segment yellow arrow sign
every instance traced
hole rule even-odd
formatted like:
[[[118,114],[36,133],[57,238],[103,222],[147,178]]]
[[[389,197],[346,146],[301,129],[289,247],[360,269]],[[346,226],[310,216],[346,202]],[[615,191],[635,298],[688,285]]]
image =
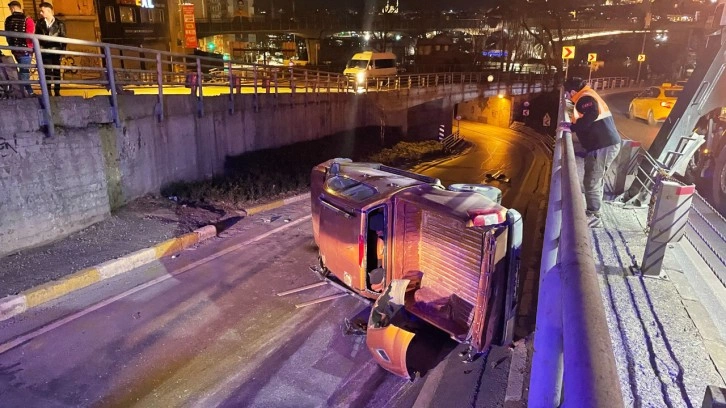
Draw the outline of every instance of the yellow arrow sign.
[[[644,62],[646,59],[646,55],[644,54],[639,54],[637,58],[637,61],[640,62]]]
[[[562,53],[562,59],[574,59],[575,55],[575,46],[563,46]]]
[[[596,62],[597,60],[597,54],[595,53],[590,53],[589,52],[587,61],[590,62]]]

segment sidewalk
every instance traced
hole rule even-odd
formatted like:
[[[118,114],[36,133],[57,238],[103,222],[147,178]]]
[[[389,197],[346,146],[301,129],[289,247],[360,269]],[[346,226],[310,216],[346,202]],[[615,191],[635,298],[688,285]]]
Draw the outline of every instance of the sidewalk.
[[[593,252],[623,395],[626,406],[659,406],[684,407],[701,406],[707,385],[725,386],[726,366],[726,289],[709,266],[705,264],[686,238],[675,244],[669,245],[660,277],[648,277],[641,275],[639,269],[646,243],[645,229],[648,208],[629,208],[605,203],[602,210],[604,228],[592,229]],[[578,158],[580,178],[583,170],[583,160]]]
[[[204,209],[182,206],[167,198],[159,197],[143,197],[130,203],[107,219],[55,242],[43,246],[25,250],[0,258],[0,299],[66,276],[89,267],[153,246],[174,237],[179,236],[219,220],[224,214]]]

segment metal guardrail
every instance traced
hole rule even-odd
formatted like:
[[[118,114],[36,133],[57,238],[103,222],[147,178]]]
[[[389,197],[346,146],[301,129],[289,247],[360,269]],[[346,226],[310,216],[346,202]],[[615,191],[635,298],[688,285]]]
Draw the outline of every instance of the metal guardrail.
[[[463,140],[460,135],[460,130],[458,129],[448,136],[444,137],[441,141],[445,151],[452,151],[455,146],[462,140]]]
[[[690,209],[687,223],[688,229],[685,237],[723,285],[726,287],[726,256],[723,252],[723,248],[726,248],[726,235],[722,232],[726,230],[726,219],[696,191]],[[633,178],[632,182],[640,184],[647,192],[646,196],[652,198],[647,201],[652,213],[655,204],[653,192],[658,182],[659,177],[669,179],[680,184],[685,185],[682,181],[672,178],[673,168],[679,165],[679,160],[686,158],[674,152],[670,152],[666,157],[670,167],[656,160],[641,144],[623,171]],[[649,216],[647,227],[650,227],[651,220]],[[629,139],[621,133],[621,137],[625,140]],[[653,171],[645,171],[646,167]],[[681,138],[686,141],[691,138]]]
[[[118,95],[133,90],[157,95],[156,115],[160,121],[164,116],[164,94],[188,92],[197,98],[197,109],[199,116],[204,114],[204,89],[213,88],[217,94],[230,94],[229,110],[234,113],[235,105],[232,95],[241,93],[268,94],[292,93],[369,92],[397,91],[446,86],[454,93],[460,90],[454,87],[470,84],[486,84],[502,92],[513,93],[515,89],[520,93],[550,89],[555,79],[551,76],[530,74],[500,73],[496,75],[480,72],[458,72],[404,75],[368,78],[360,84],[356,78],[334,73],[306,69],[295,66],[287,67],[251,64],[206,56],[188,55],[128,46],[4,31],[0,31],[0,36],[30,39],[33,45],[31,64],[0,63],[0,68],[8,72],[22,68],[30,70],[30,80],[0,79],[0,90],[10,93],[11,87],[22,92],[25,85],[29,85],[39,93],[44,124],[50,137],[54,134],[49,89],[58,85],[67,90],[72,89],[109,95],[115,124],[121,126],[118,111]],[[42,41],[58,42],[65,46],[65,50],[40,49]],[[27,52],[27,48],[0,46],[0,50]],[[41,74],[48,70],[60,70],[60,77],[49,77]],[[60,59],[60,63],[48,63],[53,56]]]
[[[619,407],[624,405],[605,313],[601,299],[590,241],[590,231],[586,221],[584,200],[581,192],[571,132],[558,130],[555,147],[547,221],[544,234],[533,360],[530,382],[529,405],[537,407],[559,407],[564,400],[568,406],[597,407]],[[564,94],[560,93],[559,123],[566,119]]]

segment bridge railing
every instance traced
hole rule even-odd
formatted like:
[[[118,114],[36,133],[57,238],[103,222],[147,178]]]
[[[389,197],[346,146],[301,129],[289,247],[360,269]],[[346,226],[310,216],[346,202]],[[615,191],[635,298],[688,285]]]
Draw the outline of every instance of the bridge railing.
[[[560,407],[564,400],[568,406],[599,407],[622,407],[623,403],[617,370],[604,309],[601,299],[592,252],[590,234],[585,214],[584,198],[581,191],[571,133],[560,126],[557,133],[553,159],[551,184],[540,271],[540,281],[529,397],[529,405],[539,407]],[[566,102],[561,91],[560,98],[559,123],[564,122],[567,117],[565,111]]]
[[[535,74],[464,72],[421,74],[365,78],[361,83],[357,78],[335,73],[311,70],[295,66],[287,67],[251,64],[209,56],[180,54],[128,46],[4,31],[0,31],[0,36],[29,40],[34,48],[0,46],[2,52],[30,52],[31,63],[19,64],[9,55],[1,61],[0,68],[8,75],[0,78],[0,97],[19,98],[27,96],[26,88],[40,98],[44,124],[50,137],[54,134],[50,98],[59,87],[65,95],[78,95],[82,96],[109,95],[115,123],[120,126],[117,107],[119,93],[153,94],[157,96],[156,114],[161,121],[164,116],[164,94],[191,94],[198,99],[198,112],[201,116],[204,111],[203,96],[225,94],[230,95],[230,110],[235,111],[233,95],[243,93],[257,94],[352,92],[390,92],[443,86],[451,92],[465,91],[466,85],[479,84],[506,92],[512,92],[516,86],[517,93],[549,89],[554,81],[552,76]],[[41,49],[43,42],[62,43],[63,49]],[[27,72],[28,77],[14,78],[19,70]]]

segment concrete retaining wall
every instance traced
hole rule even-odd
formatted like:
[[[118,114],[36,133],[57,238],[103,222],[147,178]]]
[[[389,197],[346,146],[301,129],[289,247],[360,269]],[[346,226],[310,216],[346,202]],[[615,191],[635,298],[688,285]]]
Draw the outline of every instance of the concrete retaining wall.
[[[486,97],[480,97],[473,100],[462,102],[457,105],[457,115],[461,116],[463,120],[475,121],[502,127],[509,127],[512,121],[515,111],[520,111],[522,102],[530,97],[517,95],[500,98],[496,96]]]
[[[378,125],[381,120],[363,97],[347,94],[332,94],[315,96],[297,95],[260,95],[256,103],[254,95],[238,95],[235,100],[235,114],[229,114],[228,96],[206,97],[204,101],[204,116],[196,115],[196,101],[187,95],[170,95],[165,97],[165,119],[159,123],[155,116],[156,96],[119,96],[122,127],[114,127],[108,98],[55,98],[52,105],[57,135],[52,138],[45,138],[39,123],[39,100],[0,101],[0,119],[3,125],[0,135],[0,256],[57,239],[102,220],[110,211],[135,198],[150,193],[157,193],[162,186],[170,182],[199,180],[222,174],[227,156],[315,139],[361,126]],[[405,110],[396,121],[402,126],[406,125]]]

